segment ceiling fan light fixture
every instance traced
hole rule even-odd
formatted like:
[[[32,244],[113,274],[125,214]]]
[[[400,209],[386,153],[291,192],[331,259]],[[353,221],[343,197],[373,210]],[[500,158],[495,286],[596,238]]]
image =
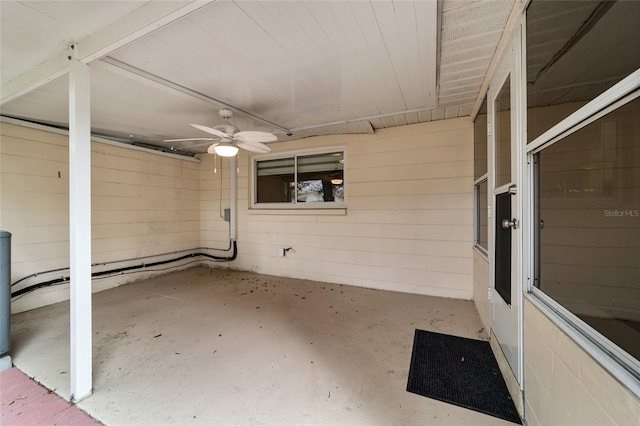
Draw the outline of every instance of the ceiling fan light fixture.
[[[259,131],[241,131],[235,126],[227,122],[227,119],[232,116],[232,111],[224,109],[219,112],[225,123],[219,126],[213,127],[190,123],[197,129],[215,136],[215,138],[197,138],[201,140],[214,140],[219,141],[209,146],[207,152],[211,154],[216,154],[225,157],[232,157],[238,154],[238,148],[257,153],[267,153],[272,150],[265,143],[273,142],[277,141],[277,137],[271,133]]]
[[[331,183],[335,185],[341,185],[343,183],[343,179],[331,179]]]
[[[214,150],[216,154],[222,157],[234,157],[238,152],[238,147],[228,144],[221,144],[214,147]]]

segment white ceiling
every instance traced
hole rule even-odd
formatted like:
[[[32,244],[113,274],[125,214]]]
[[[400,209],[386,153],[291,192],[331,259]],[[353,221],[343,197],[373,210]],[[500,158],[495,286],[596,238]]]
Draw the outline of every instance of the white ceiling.
[[[0,7],[2,102],[1,114],[64,127],[68,124],[67,56],[73,55],[91,66],[92,132],[113,138],[169,146],[163,139],[205,136],[188,124],[218,125],[217,109],[228,107],[235,111],[232,122],[243,130],[273,131],[281,140],[327,134],[372,133],[375,129],[470,115],[515,0],[475,1],[295,1],[273,2],[251,1],[23,1],[1,0]],[[202,153],[207,147],[186,143],[176,148]],[[77,47],[73,53],[67,47],[75,43]]]

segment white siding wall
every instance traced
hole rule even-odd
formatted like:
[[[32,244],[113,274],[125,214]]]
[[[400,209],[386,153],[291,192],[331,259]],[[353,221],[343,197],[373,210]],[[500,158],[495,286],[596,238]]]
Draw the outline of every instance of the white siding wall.
[[[230,267],[262,273],[390,290],[468,299],[472,297],[472,247],[473,168],[472,123],[465,119],[455,119],[380,130],[373,135],[350,135],[321,137],[271,144],[274,153],[322,147],[347,146],[346,174],[348,205],[347,211],[316,211],[305,212],[250,210],[250,156],[242,150],[238,159],[239,173],[239,213],[238,258]],[[224,168],[221,174],[218,158],[217,174],[213,174],[214,158],[206,155],[202,163],[203,246],[226,247],[227,224],[220,219],[218,209],[228,207],[228,159],[221,160]],[[293,247],[286,257],[279,257],[279,247]],[[222,183],[222,207],[219,201]]]
[[[217,265],[277,275],[305,278],[384,289],[469,299],[472,295],[472,146],[471,125],[467,120],[457,119],[384,130],[372,135],[353,135],[315,138],[272,145],[275,152],[330,146],[347,146],[348,209],[336,212],[314,211],[301,214],[286,212],[249,211],[249,156],[244,151],[239,158],[239,257],[234,263]],[[228,224],[220,216],[220,209],[229,207],[229,160],[218,158],[214,167],[214,156],[204,155],[200,164],[94,142],[92,149],[93,262],[105,262],[204,246],[223,249],[229,247]],[[40,271],[68,266],[68,143],[65,135],[2,123],[1,168],[2,201],[0,205],[1,228],[12,232],[12,280]],[[13,302],[13,313],[68,299],[68,287],[64,285],[39,290]],[[94,281],[94,292],[145,277],[147,272]],[[294,247],[284,258],[278,256],[278,247]],[[37,281],[58,277],[62,274],[39,276]]]
[[[253,270],[264,273],[451,297],[474,298],[484,325],[488,330],[489,306],[486,300],[489,273],[487,261],[472,249],[472,129],[469,121],[457,119],[383,130],[369,136],[355,135],[315,138],[272,145],[275,152],[329,146],[347,146],[348,209],[345,214],[289,214],[281,212],[254,213],[249,210],[249,156],[243,152],[239,158],[239,257],[235,262],[216,266]],[[217,161],[214,174],[214,156],[203,156],[201,164],[95,143],[93,147],[93,262],[112,260],[204,246],[224,248],[228,247],[228,223],[220,219],[220,208],[229,207],[229,160]],[[61,135],[2,123],[0,127],[0,228],[12,232],[13,265],[12,280],[34,272],[68,265],[68,161],[67,138]],[[529,301],[525,305],[525,400],[528,424],[636,424],[640,414],[640,402],[563,333]],[[39,291],[12,303],[13,313],[68,298],[66,285]],[[142,273],[94,283],[95,291],[142,277]],[[278,257],[278,247],[294,247],[285,258]]]
[[[199,247],[200,238],[199,163],[93,142],[92,147],[92,262],[105,262]],[[2,143],[0,147],[1,182],[0,229],[12,232],[12,281],[37,272],[69,266],[68,137],[64,135],[3,123],[0,128]],[[12,306],[13,313],[68,299],[68,285],[62,285],[40,290],[15,300]],[[93,281],[94,292],[150,275],[146,273]],[[60,272],[55,274],[41,275],[36,282],[56,278],[69,273]]]

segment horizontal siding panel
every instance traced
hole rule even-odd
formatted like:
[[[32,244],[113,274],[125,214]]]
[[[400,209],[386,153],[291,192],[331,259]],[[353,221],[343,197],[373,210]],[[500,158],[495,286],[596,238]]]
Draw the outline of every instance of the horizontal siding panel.
[[[200,164],[99,143],[92,143],[92,262],[112,261],[197,247],[201,242],[200,179]],[[12,231],[12,280],[41,271],[69,266],[69,215],[68,142],[66,136],[1,123],[2,141],[0,159],[2,166],[2,227]],[[61,286],[44,293],[37,292],[21,298],[20,309],[28,309],[67,298]],[[94,290],[122,284],[141,275],[133,274],[119,277],[93,286]]]
[[[364,195],[377,194],[381,196],[390,195],[409,195],[432,194],[461,194],[468,193],[469,189],[472,185],[472,177],[466,178],[455,178],[425,179],[396,182],[351,182],[349,186],[349,194],[356,196],[360,194]]]
[[[294,150],[346,145],[347,210],[345,215],[284,214],[273,211],[268,214],[247,214],[249,194],[249,161],[239,160],[239,188],[238,258],[232,266],[262,273],[390,290],[470,299],[473,293],[472,230],[473,217],[472,146],[472,129],[468,120],[453,119],[377,130],[374,135],[329,136],[272,144],[273,152],[289,152]],[[215,221],[215,209],[219,207],[219,184],[207,176],[206,185],[212,185],[201,192],[203,205],[213,206],[210,220]],[[212,158],[203,158],[202,169],[211,170],[213,166]],[[279,256],[280,247],[293,247],[284,258]],[[226,187],[224,187],[222,206],[226,205]]]
[[[419,195],[409,195],[403,196],[393,195],[383,196],[375,195],[349,196],[349,210],[355,209],[359,210],[372,208],[377,209],[405,210],[414,209],[467,209],[473,202],[473,194],[421,194]]]
[[[319,259],[332,265],[332,269],[351,265],[353,269],[366,268],[377,268],[382,267],[390,269],[424,271],[425,273],[438,272],[457,274],[471,274],[472,264],[468,258],[458,258],[439,256],[431,256],[427,257],[417,254],[399,254],[387,252],[364,252],[356,250],[348,250],[341,248],[334,248],[329,251],[322,248],[311,247],[296,243],[294,251],[290,251],[285,258],[285,262],[294,262],[298,259]],[[260,256],[267,252],[273,257],[278,257],[278,247],[265,245],[242,245],[241,255],[245,256]]]
[[[430,225],[460,225],[464,224],[463,212],[456,210],[359,210],[361,211],[349,212],[350,219],[365,224],[385,224],[389,223],[394,224],[421,225],[423,224]]]
[[[330,236],[341,238],[356,236],[362,237],[366,236],[378,238],[401,238],[409,240],[414,239],[426,239],[434,241],[471,241],[472,235],[472,226],[413,225],[381,224],[373,225],[369,224],[345,223],[318,223],[311,227],[307,223],[288,222],[272,222],[267,226],[263,223],[257,224],[251,223],[239,224],[239,231],[252,238],[256,238],[261,235],[290,234],[303,233],[308,234]]]
[[[426,167],[422,164],[406,165],[400,167],[392,166],[375,168],[377,169],[366,168],[351,170],[348,175],[349,183],[360,182],[373,182],[396,181],[437,178],[442,177],[443,167],[439,163],[432,166]]]
[[[296,269],[308,271],[323,271],[301,277],[318,281],[330,281],[325,278],[331,276],[340,277],[340,279],[333,282],[343,283],[345,278],[361,280],[359,282],[376,281],[383,281],[389,283],[405,283],[412,286],[420,286],[428,283],[429,286],[458,291],[463,290],[468,292],[468,280],[471,275],[409,269],[405,269],[384,265],[377,265],[358,268],[348,263],[338,263],[329,268],[323,268],[324,261],[313,259],[295,259],[291,257],[286,258],[281,262],[289,264]],[[274,264],[274,259],[271,255],[267,257],[259,256],[249,250],[248,254],[239,254],[239,260],[249,262],[250,267],[258,268],[264,265]],[[281,274],[285,276],[296,277],[292,275]],[[394,290],[392,287],[387,290]]]
[[[274,153],[310,148],[346,146],[347,215],[248,214],[251,154],[242,152],[238,158],[238,258],[231,264],[215,263],[215,267],[230,267],[264,273],[382,289],[470,299],[473,293],[472,228],[473,197],[472,172],[472,128],[468,120],[453,119],[380,130],[370,135],[329,136],[271,144]],[[204,155],[199,164],[103,144],[94,144],[92,178],[93,260],[101,262],[200,247],[227,248],[229,241],[229,223],[220,218],[220,209],[229,208],[229,161]],[[54,137],[54,142],[40,142],[27,136],[33,134],[44,141],[49,137],[46,132],[16,131],[15,126],[2,125],[2,129],[15,133],[11,137],[30,141],[29,146],[5,154],[3,138],[2,223],[15,227],[16,273],[27,273],[68,265],[68,184],[66,152],[59,161],[32,156],[33,151],[48,145],[60,153],[66,151],[66,139]],[[19,163],[40,165],[45,175],[30,175],[17,163],[9,174],[4,167],[9,157]],[[132,275],[100,282],[99,288],[117,285],[142,275]],[[279,247],[294,247],[285,257],[278,256]],[[52,301],[58,293],[52,292],[48,298]]]
[[[453,161],[458,159],[457,145],[456,146],[444,147],[424,148],[407,151],[398,151],[356,155],[349,155],[348,160],[350,168],[358,169],[359,168],[371,168],[389,166],[401,166],[415,164],[427,165],[431,163],[436,163],[440,161]]]
[[[370,237],[351,237],[342,239],[339,246],[340,249],[350,251],[359,251],[365,253],[389,253],[428,256],[438,256],[464,259],[468,257],[468,242],[450,241],[410,240],[398,238],[383,239]],[[260,245],[265,248],[267,254],[274,255],[278,253],[277,249],[281,247],[297,246],[301,244],[323,250],[336,250],[335,238],[331,236],[315,236],[311,238],[298,234],[279,234],[273,236]],[[239,243],[240,248],[244,248],[244,243]]]

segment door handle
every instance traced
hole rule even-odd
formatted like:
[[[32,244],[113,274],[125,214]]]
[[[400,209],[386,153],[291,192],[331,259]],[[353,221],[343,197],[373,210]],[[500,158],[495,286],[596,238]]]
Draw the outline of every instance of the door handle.
[[[502,228],[507,229],[517,229],[518,225],[518,220],[515,218],[514,218],[510,220],[508,219],[503,219],[501,223],[502,224]]]

